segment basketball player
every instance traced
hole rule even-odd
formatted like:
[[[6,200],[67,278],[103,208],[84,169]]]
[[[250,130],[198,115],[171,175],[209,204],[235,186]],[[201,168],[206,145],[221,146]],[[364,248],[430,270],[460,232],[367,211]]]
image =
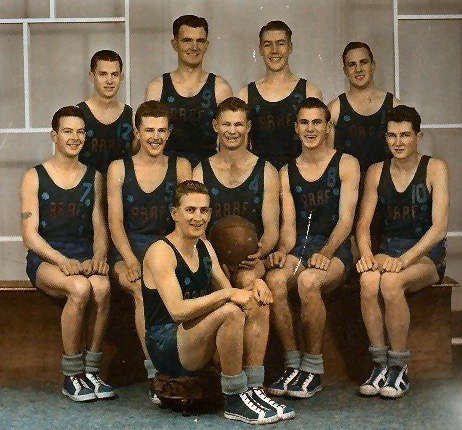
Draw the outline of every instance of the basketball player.
[[[219,265],[215,252],[208,241],[201,239],[204,235],[210,216],[210,198],[204,184],[194,181],[185,181],[176,188],[171,214],[175,224],[175,230],[149,247],[144,257],[142,281],[146,323],[146,343],[154,364],[164,374],[174,377],[187,375],[206,366],[217,350],[222,371],[221,384],[225,400],[224,417],[253,424],[262,424],[293,417],[295,413],[292,408],[278,404],[266,396],[262,388],[264,373],[263,361],[266,348],[269,325],[269,307],[259,303],[255,292],[233,288]]]
[[[133,297],[135,306],[135,326],[145,357],[145,365],[150,381],[156,374],[145,345],[145,327],[143,301],[141,289],[141,259],[147,245],[151,243],[156,236],[162,236],[172,231],[174,227],[169,210],[177,183],[191,178],[191,166],[186,159],[173,156],[164,156],[163,151],[170,133],[169,124],[169,111],[165,105],[155,101],[141,103],[135,114],[135,135],[140,145],[139,151],[135,156],[113,161],[108,169],[108,203],[109,227],[115,248],[112,250],[110,259],[111,271],[119,285]]]
[[[295,130],[302,143],[302,154],[280,170],[282,210],[282,223],[279,243],[276,251],[269,255],[267,263],[272,269],[265,278],[273,294],[273,322],[283,345],[285,356],[285,368],[281,376],[267,390],[274,395],[287,395],[300,398],[309,398],[322,389],[321,376],[324,372],[322,350],[326,313],[322,294],[331,291],[342,283],[346,274],[353,264],[349,239],[358,195],[359,171],[358,161],[349,154],[343,154],[329,145],[328,136],[330,129],[330,113],[326,105],[317,98],[307,98],[300,106],[296,117]],[[296,343],[293,321],[297,319],[289,307],[288,292],[296,286],[301,304],[301,319],[305,349]]]
[[[408,391],[407,365],[410,355],[406,345],[410,320],[410,316],[405,294],[416,291],[442,280],[444,275],[446,250],[445,239],[447,231],[449,198],[447,165],[444,161],[418,153],[418,145],[422,137],[420,129],[421,118],[414,108],[401,105],[388,112],[386,140],[393,158],[373,165],[368,169],[357,230],[357,239],[361,257],[355,266],[360,274],[361,296],[361,310],[371,344],[369,349],[374,363],[374,368],[369,378],[360,388],[360,393],[368,396],[379,395],[389,398],[400,397]],[[374,256],[371,250],[369,226],[376,206],[384,215],[384,235],[379,254]],[[379,303],[379,291],[385,304],[384,316]],[[384,323],[390,345],[390,350],[385,342]]]
[[[169,105],[173,128],[166,150],[166,154],[175,154],[188,158],[193,167],[202,159],[209,157],[216,153],[216,134],[212,127],[212,119],[220,102],[232,95],[231,87],[223,78],[203,70],[203,60],[209,43],[207,39],[208,33],[208,23],[204,18],[191,15],[184,15],[176,19],[173,24],[173,33],[172,46],[178,57],[177,69],[170,73],[166,73],[152,80],[146,90],[146,100],[157,100]]]
[[[295,120],[297,108],[306,97],[315,97],[322,99],[322,93],[316,86],[304,79],[296,76],[291,72],[288,60],[293,48],[291,40],[292,31],[287,24],[281,21],[271,21],[261,28],[259,35],[259,50],[266,68],[265,76],[240,90],[239,97],[249,105],[250,111],[249,117],[252,122],[250,133],[251,151],[258,156],[270,161],[278,170],[290,160],[298,156],[301,150],[301,145],[293,126]]]
[[[90,98],[78,104],[84,115],[86,126],[85,144],[79,156],[79,160],[84,164],[92,166],[105,175],[109,164],[114,160],[122,158],[131,154],[131,147],[133,138],[132,121],[132,108],[117,100],[117,95],[123,79],[122,66],[122,60],[116,52],[108,50],[102,50],[95,53],[91,59],[89,76],[94,88],[93,93]]]
[[[101,345],[109,312],[110,284],[107,276],[108,266],[106,262],[107,236],[102,208],[102,176],[93,167],[84,165],[78,161],[78,156],[84,144],[85,126],[83,114],[76,105],[60,108],[53,116],[51,136],[57,150],[51,158],[29,170],[24,175],[21,188],[22,232],[24,243],[28,250],[26,271],[33,285],[52,297],[67,298],[61,317],[61,324],[63,348],[62,370],[65,376],[62,393],[75,401],[85,401],[100,398],[114,397],[114,389],[99,378],[99,370],[102,354]],[[90,309],[88,330],[85,334],[85,316]],[[86,340],[86,351],[82,350],[82,340]]]
[[[222,102],[218,107],[217,115],[213,122],[214,128],[218,135],[220,149],[217,154],[203,161],[194,169],[193,179],[203,182],[211,192],[211,201],[212,211],[210,224],[212,228],[216,221],[228,215],[239,215],[249,220],[255,226],[259,244],[259,250],[240,264],[239,268],[229,268],[233,273],[233,280],[239,288],[253,288],[255,279],[260,279],[264,276],[265,268],[262,259],[273,249],[277,242],[279,231],[279,180],[276,169],[269,163],[248,151],[247,146],[247,138],[251,125],[248,116],[249,109],[247,104],[239,98],[231,97]],[[261,292],[265,303],[271,303],[271,293],[262,281]]]

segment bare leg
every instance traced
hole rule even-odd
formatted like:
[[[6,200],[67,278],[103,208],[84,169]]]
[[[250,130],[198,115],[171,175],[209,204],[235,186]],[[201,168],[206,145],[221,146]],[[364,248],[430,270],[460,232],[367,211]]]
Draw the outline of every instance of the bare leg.
[[[361,293],[361,309],[364,323],[369,337],[370,343],[373,347],[384,347],[385,345],[384,325],[382,311],[379,301],[379,297],[378,295],[381,275],[379,271],[369,271],[361,274],[360,279]]]
[[[110,284],[107,276],[93,275],[88,278],[92,288],[92,298],[94,302],[92,305],[90,321],[88,328],[87,347],[89,351],[100,352],[102,341],[105,331],[108,319],[110,307]]]
[[[260,305],[253,300],[251,306],[245,310],[246,317],[244,328],[244,366],[261,366],[263,363],[266,351],[269,329],[269,306],[265,305],[265,306]]]

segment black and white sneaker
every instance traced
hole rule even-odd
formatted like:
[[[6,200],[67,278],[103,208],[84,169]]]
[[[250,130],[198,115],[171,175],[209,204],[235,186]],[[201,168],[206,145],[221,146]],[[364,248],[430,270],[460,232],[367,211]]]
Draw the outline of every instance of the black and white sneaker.
[[[387,375],[387,370],[388,370],[386,365],[375,365],[369,378],[359,387],[359,391],[361,395],[368,396],[374,396],[379,394],[382,388],[385,384],[386,379]]]
[[[256,403],[258,403],[266,409],[275,410],[279,418],[283,420],[290,419],[295,417],[295,412],[293,408],[289,406],[276,402],[266,395],[262,387],[257,388],[250,388],[247,393],[251,396]]]
[[[265,389],[270,394],[277,396],[282,396],[287,394],[287,388],[290,383],[294,381],[300,372],[298,369],[288,367],[284,369],[284,370],[281,376],[274,382],[270,386]]]
[[[62,390],[62,394],[74,401],[78,402],[82,402],[89,401],[96,399],[96,395],[92,389],[88,386],[85,380],[83,375],[75,375],[71,376],[65,376]]]
[[[243,393],[231,395],[224,395],[225,399],[224,412],[224,417],[232,420],[236,420],[251,424],[262,424],[273,423],[279,420],[279,418],[276,411],[272,409],[267,409],[258,403],[256,403],[249,393],[249,391]]]
[[[409,390],[410,386],[409,381],[407,375],[407,365],[403,366],[404,367],[396,366],[389,367],[386,381],[383,387],[381,388],[380,393],[381,396],[387,398],[397,398],[401,397]]]
[[[102,380],[97,372],[89,372],[85,374],[85,378],[87,385],[90,389],[94,391],[94,393],[98,399],[106,399],[115,397],[115,393],[113,389],[110,385],[106,383]]]
[[[310,372],[301,371],[297,377],[293,382],[288,385],[287,394],[290,396],[300,398],[307,398],[311,397],[318,392],[322,390],[321,378],[319,374],[315,374]]]
[[[149,388],[148,395],[151,402],[156,405],[159,406],[161,405],[161,401],[155,392],[154,387],[154,378],[150,378],[152,379],[149,379]]]

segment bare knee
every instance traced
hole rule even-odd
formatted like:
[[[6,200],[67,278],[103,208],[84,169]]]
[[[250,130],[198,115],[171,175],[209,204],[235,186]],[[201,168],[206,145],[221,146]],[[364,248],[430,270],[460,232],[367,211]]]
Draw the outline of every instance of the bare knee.
[[[392,302],[401,299],[404,295],[404,285],[402,281],[397,274],[391,273],[384,273],[381,277],[380,286],[380,290],[385,302]]]
[[[232,303],[227,303],[222,307],[222,311],[224,316],[224,321],[225,321],[234,325],[237,327],[243,327],[245,322],[245,313],[236,305]]]
[[[257,277],[254,270],[240,270],[235,276],[235,287],[237,288],[244,289],[250,287],[257,278]]]
[[[270,313],[270,309],[269,305],[263,305],[258,303],[253,297],[249,302],[245,310],[245,314],[248,319],[253,319],[253,320],[257,319],[263,322],[269,318]]]
[[[285,273],[282,269],[274,269],[267,273],[265,280],[273,295],[273,300],[277,303],[279,299],[285,299],[287,296],[287,277]]]
[[[70,276],[68,281],[69,283],[68,299],[72,301],[76,305],[82,307],[86,306],[91,294],[91,285],[88,279],[82,276],[74,275],[76,276]]]
[[[360,279],[360,295],[362,300],[374,299],[378,295],[380,282],[380,273],[377,271],[369,271],[361,274]]]
[[[310,295],[315,294],[320,294],[321,287],[322,285],[319,276],[316,272],[308,270],[304,270],[299,276],[297,280],[298,293],[300,298],[302,302],[307,301]]]
[[[90,281],[92,289],[95,302],[99,304],[104,302],[108,300],[110,296],[110,284],[108,276],[103,276],[94,275],[90,277]]]

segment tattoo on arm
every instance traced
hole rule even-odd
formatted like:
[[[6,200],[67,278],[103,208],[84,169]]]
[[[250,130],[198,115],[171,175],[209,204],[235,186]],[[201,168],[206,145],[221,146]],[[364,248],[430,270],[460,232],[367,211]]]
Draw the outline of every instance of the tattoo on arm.
[[[32,215],[32,213],[30,212],[22,212],[21,215],[21,219],[24,220],[25,220],[31,217]]]

